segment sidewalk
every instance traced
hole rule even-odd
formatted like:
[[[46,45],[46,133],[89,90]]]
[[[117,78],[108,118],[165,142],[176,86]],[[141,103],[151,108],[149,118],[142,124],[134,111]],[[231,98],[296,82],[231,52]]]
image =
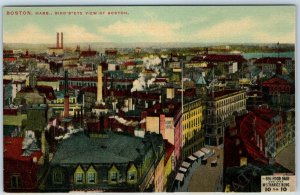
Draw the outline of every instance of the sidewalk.
[[[182,186],[179,184],[178,184],[174,186],[173,185],[174,189],[175,187],[174,192],[188,192],[189,190],[188,191],[190,181],[195,171],[201,166],[203,165],[201,165],[201,161],[199,158],[198,162],[196,161],[192,164],[191,165],[190,169],[189,167],[189,172],[185,175],[184,180],[184,184]]]
[[[214,147],[215,153],[212,157],[209,158],[207,164],[198,167],[194,170],[191,178],[189,182],[188,190],[186,191],[193,192],[220,192],[222,191],[222,187],[223,169],[223,148],[218,148]],[[211,161],[217,158],[217,154],[219,157],[217,160],[217,166],[215,167],[211,167]]]

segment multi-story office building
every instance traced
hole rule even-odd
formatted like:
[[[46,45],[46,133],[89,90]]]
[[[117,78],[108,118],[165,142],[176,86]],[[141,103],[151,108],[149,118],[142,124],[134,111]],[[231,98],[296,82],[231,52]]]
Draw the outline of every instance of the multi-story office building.
[[[201,99],[196,99],[196,100],[186,103],[184,103],[183,107],[182,126],[183,124],[182,143],[182,151],[183,159],[184,159],[198,150],[202,147],[204,146],[204,134],[202,126],[203,116],[203,107]]]
[[[230,126],[230,116],[234,115],[238,115],[242,112],[246,110],[246,100],[245,91],[233,90],[224,90],[220,91],[209,93],[206,103],[205,114],[205,144],[210,145],[219,145],[223,144],[223,138],[225,127]]]

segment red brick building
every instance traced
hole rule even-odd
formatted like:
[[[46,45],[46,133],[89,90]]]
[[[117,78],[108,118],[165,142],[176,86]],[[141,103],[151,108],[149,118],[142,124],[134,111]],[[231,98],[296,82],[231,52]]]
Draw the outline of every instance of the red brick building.
[[[284,93],[294,93],[294,85],[286,80],[282,78],[276,76],[267,80],[262,83],[262,86],[268,89],[269,94],[272,95],[279,93],[283,94]]]
[[[254,159],[258,160],[262,162],[266,162],[266,159],[270,159],[275,157],[279,151],[277,150],[281,147],[281,143],[283,139],[283,121],[281,116],[275,111],[264,108],[256,109],[248,113],[242,120],[240,125],[241,135],[242,140],[246,147],[248,152],[252,157]]]
[[[295,102],[295,88],[294,81],[290,78],[286,76],[279,75],[275,75],[262,83],[262,87],[264,95],[265,101],[269,103],[270,106],[272,106],[278,110],[281,108],[294,108]]]
[[[23,155],[24,150],[22,148],[22,144],[24,139],[21,137],[4,137],[4,192],[33,192],[38,190],[38,181],[37,177],[38,171],[38,161],[42,155],[41,151],[33,151],[30,155],[26,156]]]

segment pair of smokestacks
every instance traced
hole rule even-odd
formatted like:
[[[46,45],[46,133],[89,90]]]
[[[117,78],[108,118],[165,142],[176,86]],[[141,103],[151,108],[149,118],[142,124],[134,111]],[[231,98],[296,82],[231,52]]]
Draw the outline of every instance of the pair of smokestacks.
[[[61,37],[61,44],[60,46],[59,39],[59,32],[57,32],[57,39],[56,48],[60,48],[63,49],[63,32],[60,33],[61,35],[60,39]]]

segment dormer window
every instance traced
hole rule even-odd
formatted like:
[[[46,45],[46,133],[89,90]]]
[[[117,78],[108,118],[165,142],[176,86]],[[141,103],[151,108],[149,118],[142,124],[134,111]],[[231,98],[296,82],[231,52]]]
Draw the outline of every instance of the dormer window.
[[[74,180],[75,184],[84,184],[85,182],[85,175],[84,171],[80,165],[79,165],[75,171],[74,176]]]
[[[131,165],[128,170],[127,173],[127,183],[132,184],[136,183],[137,181],[137,170],[134,164],[131,164]]]
[[[130,181],[134,181],[135,179],[135,174],[133,172],[129,172],[128,175],[128,180]]]
[[[94,167],[92,166],[90,166],[86,173],[87,183],[90,184],[96,184],[97,182],[97,173]]]
[[[109,171],[108,174],[108,178],[109,176],[108,180],[110,184],[115,184],[119,182],[119,171],[114,164]]]
[[[78,184],[82,184],[83,182],[83,175],[85,174],[81,173],[76,173],[76,183]]]
[[[113,182],[117,182],[118,173],[117,172],[113,172],[112,174],[111,172],[111,181]]]

